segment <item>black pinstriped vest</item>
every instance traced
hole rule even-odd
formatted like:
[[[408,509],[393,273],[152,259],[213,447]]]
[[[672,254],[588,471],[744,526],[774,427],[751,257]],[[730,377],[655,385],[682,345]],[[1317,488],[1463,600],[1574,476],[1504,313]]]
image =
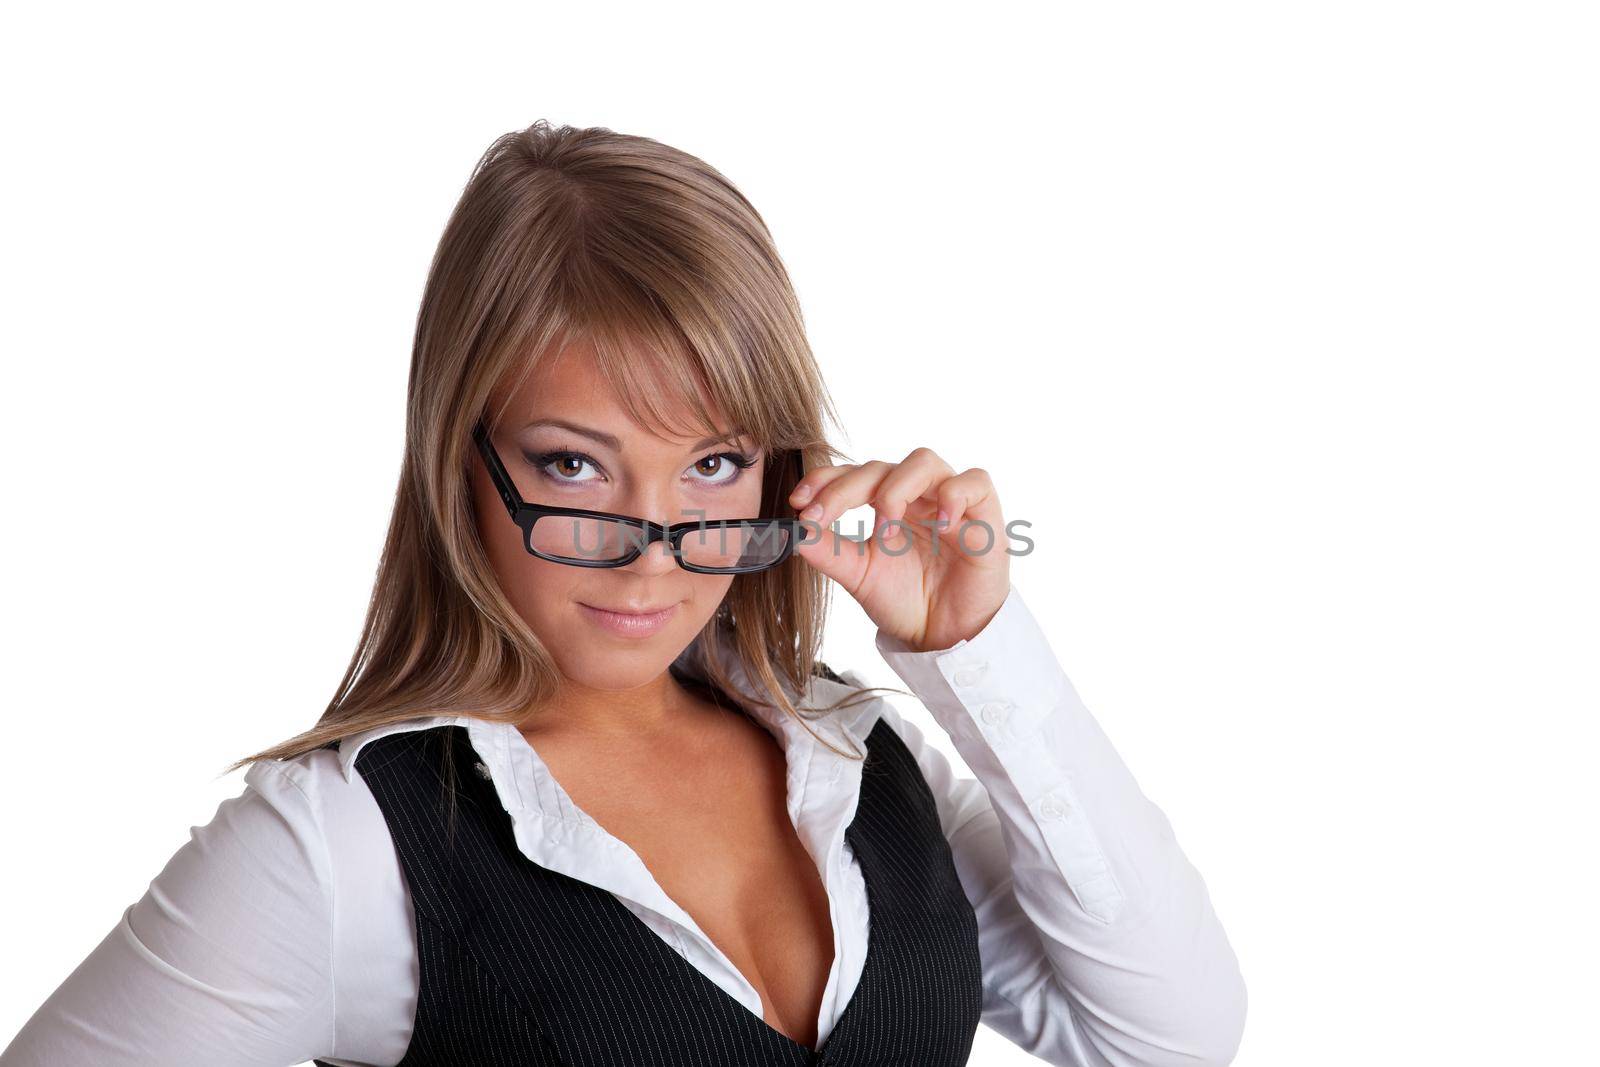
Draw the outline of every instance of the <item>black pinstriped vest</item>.
[[[869,946],[859,985],[820,1050],[814,1051],[774,1029],[695,968],[606,890],[537,865],[517,849],[510,820],[488,781],[468,771],[478,759],[464,727],[451,725],[387,735],[367,744],[354,762],[387,819],[414,902],[420,963],[419,998],[411,1042],[398,1067],[513,1065],[517,1067],[787,1067],[822,1063],[842,1067],[950,1067],[967,1063],[983,1002],[975,914],[961,889],[926,780],[893,728],[881,719],[869,734],[858,808],[846,833],[865,878],[870,916]],[[446,766],[457,793],[454,820],[447,811]]]

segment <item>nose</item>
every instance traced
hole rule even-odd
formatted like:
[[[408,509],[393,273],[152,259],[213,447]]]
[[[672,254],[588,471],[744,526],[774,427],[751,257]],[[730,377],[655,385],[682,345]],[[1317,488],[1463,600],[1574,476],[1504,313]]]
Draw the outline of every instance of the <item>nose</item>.
[[[662,540],[653,542],[636,558],[621,569],[647,576],[657,576],[669,573],[679,568],[670,544]]]
[[[618,501],[622,512],[648,521],[654,526],[665,526],[688,519],[682,512],[682,504],[667,487],[641,486],[640,490]],[[669,573],[679,568],[670,544],[663,540],[651,542],[625,569],[644,575],[659,575]]]
[[[694,520],[703,516],[701,510],[694,508],[688,499],[666,490],[657,490],[645,493],[633,494],[619,503],[621,512],[664,526]]]

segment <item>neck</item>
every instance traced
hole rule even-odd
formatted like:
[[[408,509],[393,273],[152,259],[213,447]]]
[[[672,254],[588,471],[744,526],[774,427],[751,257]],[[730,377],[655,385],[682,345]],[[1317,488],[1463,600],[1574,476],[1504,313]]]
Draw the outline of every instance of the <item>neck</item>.
[[[682,726],[703,707],[670,670],[637,687],[622,690],[590,688],[563,678],[557,691],[548,701],[531,710],[519,726],[525,736],[582,738],[603,743],[645,739],[670,733]]]

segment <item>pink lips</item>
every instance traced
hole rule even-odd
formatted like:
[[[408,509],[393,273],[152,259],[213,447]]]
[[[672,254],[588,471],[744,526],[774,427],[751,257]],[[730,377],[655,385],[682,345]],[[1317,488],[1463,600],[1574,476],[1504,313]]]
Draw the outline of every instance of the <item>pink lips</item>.
[[[677,610],[677,604],[660,611],[646,614],[611,611],[580,603],[580,607],[585,615],[603,629],[622,637],[646,637],[656,633],[664,628]]]

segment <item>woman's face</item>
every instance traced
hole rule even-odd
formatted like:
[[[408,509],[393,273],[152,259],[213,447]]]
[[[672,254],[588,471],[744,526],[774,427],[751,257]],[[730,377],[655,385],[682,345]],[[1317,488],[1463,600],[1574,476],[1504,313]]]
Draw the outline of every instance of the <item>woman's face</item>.
[[[765,462],[748,435],[708,441],[701,435],[663,438],[632,421],[595,368],[588,344],[575,344],[541,365],[513,393],[492,443],[525,502],[612,512],[661,523],[757,516]],[[512,521],[474,449],[472,492],[479,533],[502,587],[521,616],[548,649],[568,683],[597,690],[628,690],[656,680],[710,620],[735,576],[695,573],[680,567],[664,542],[656,542],[631,563],[619,568],[588,568],[547,561],[528,553],[521,529]],[[669,412],[672,425],[691,425],[689,411]],[[719,431],[732,431],[714,410]],[[659,618],[639,617],[636,612],[664,612]],[[489,402],[497,411],[501,395]]]

